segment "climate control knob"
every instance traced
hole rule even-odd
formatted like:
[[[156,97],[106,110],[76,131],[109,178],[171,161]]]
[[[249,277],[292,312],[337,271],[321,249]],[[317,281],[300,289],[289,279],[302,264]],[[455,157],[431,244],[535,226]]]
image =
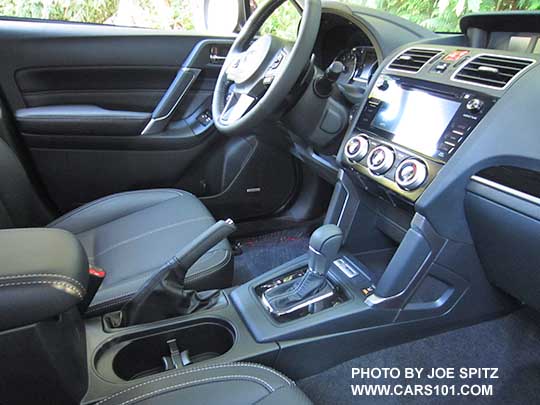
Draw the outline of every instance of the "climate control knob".
[[[351,138],[347,143],[345,147],[345,155],[350,161],[354,162],[358,162],[362,160],[368,153],[369,149],[369,142],[366,136],[358,135]]]
[[[414,158],[410,158],[401,162],[396,170],[395,177],[396,183],[403,189],[409,191],[417,189],[425,182],[428,177],[428,170],[426,165],[420,160]]]
[[[393,165],[395,160],[395,156],[393,150],[388,147],[384,146],[378,146],[371,151],[368,157],[368,166],[371,172],[377,175],[381,175],[387,172]]]

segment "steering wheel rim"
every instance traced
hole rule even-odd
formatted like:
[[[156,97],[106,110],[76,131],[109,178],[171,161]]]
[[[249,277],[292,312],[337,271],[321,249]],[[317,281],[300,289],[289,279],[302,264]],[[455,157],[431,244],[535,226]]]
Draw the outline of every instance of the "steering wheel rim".
[[[248,47],[260,28],[273,12],[287,0],[271,0],[259,7],[248,20],[234,42],[219,74],[213,97],[212,110],[215,124],[218,130],[229,135],[241,133],[255,126],[275,111],[292,89],[310,60],[318,33],[321,19],[321,0],[304,0],[302,19],[296,41],[290,50],[282,41],[274,37],[266,36],[260,38]],[[282,59],[277,68],[270,69],[282,53]],[[231,84],[237,89],[226,100]],[[256,88],[256,93],[263,92],[260,97],[251,93]],[[257,67],[251,66],[260,63]]]

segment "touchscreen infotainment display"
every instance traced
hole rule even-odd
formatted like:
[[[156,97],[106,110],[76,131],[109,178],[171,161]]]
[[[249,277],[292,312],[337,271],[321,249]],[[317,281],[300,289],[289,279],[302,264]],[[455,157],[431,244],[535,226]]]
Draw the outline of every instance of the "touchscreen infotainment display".
[[[436,96],[420,89],[401,87],[398,82],[391,80],[385,89],[377,89],[369,96],[377,99],[381,102],[378,110],[371,124],[375,128],[385,131],[387,137],[391,141],[419,152],[428,156],[432,156],[437,152],[438,144],[445,130],[461,105],[460,102]]]

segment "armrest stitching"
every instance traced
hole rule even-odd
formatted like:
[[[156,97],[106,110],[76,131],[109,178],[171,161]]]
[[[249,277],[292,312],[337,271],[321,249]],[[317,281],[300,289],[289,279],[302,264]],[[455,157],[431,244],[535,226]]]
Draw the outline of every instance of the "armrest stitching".
[[[0,284],[0,288],[7,287],[20,286],[27,285],[31,285],[48,284],[53,286],[56,285],[66,287],[67,291],[63,290],[58,291],[63,291],[69,294],[71,292],[75,293],[82,300],[84,296],[81,290],[73,284],[65,282],[45,281],[29,281],[31,282],[26,282],[8,283]]]
[[[42,277],[46,277],[59,278],[71,281],[76,284],[84,291],[86,291],[86,289],[83,284],[79,281],[71,277],[63,275],[58,274],[46,273],[35,273],[33,274],[12,275],[8,275],[0,276],[0,280],[17,279],[25,278]]]

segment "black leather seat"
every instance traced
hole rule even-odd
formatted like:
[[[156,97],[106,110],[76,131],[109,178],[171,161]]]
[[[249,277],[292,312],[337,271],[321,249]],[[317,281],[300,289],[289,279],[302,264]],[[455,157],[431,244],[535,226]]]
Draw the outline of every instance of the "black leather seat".
[[[147,279],[185,245],[213,224],[215,220],[201,202],[191,194],[183,191],[171,189],[136,191],[117,194],[97,200],[67,214],[50,224],[49,227],[64,229],[76,235],[86,250],[90,263],[106,270],[107,276],[87,313],[92,314],[108,311],[118,307],[129,299]],[[223,241],[207,253],[189,269],[186,278],[186,288],[204,290],[230,286],[232,258],[231,249],[227,241]]]
[[[89,308],[90,315],[112,311],[127,301],[149,277],[195,237],[216,222],[201,202],[191,194],[183,191],[170,189],[151,190],[127,192],[106,197],[78,208],[48,225],[74,233],[84,246],[91,263],[106,270],[108,275]],[[43,226],[52,219],[30,182],[21,163],[5,142],[0,139],[0,168],[2,175],[0,186],[0,228],[19,228]],[[223,241],[202,257],[187,273],[186,287],[200,290],[230,287],[233,266],[231,248],[227,241]]]
[[[313,403],[296,386],[291,380],[274,370],[257,364],[247,363],[232,363],[190,369],[156,377],[152,380],[135,385],[124,390],[113,394],[101,401],[96,405],[126,405],[130,404],[161,405],[235,404],[242,405],[252,404],[265,405],[274,404],[307,405]]]

